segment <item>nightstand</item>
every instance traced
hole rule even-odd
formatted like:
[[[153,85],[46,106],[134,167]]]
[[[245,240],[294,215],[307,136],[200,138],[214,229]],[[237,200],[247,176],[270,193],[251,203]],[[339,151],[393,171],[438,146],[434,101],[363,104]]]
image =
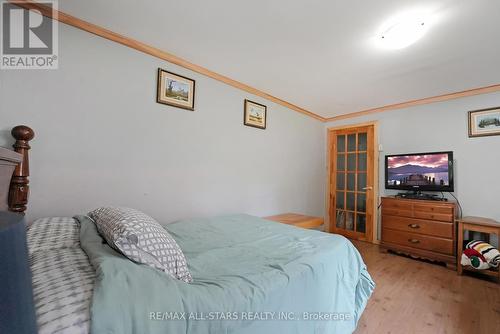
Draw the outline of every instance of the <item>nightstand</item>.
[[[489,276],[496,277],[500,284],[500,272],[499,268],[492,268],[484,270],[477,270],[471,267],[461,265],[460,260],[463,250],[464,245],[463,239],[464,231],[479,232],[486,235],[485,241],[489,243],[489,234],[496,234],[499,241],[500,241],[500,223],[495,221],[491,219],[479,217],[464,217],[458,221],[458,237],[457,268],[457,272],[460,276],[463,270],[467,270],[476,272],[484,274]]]
[[[298,214],[292,213],[286,213],[278,215],[266,217],[263,218],[265,219],[295,226],[308,229],[316,229],[323,225],[323,218],[317,217]]]

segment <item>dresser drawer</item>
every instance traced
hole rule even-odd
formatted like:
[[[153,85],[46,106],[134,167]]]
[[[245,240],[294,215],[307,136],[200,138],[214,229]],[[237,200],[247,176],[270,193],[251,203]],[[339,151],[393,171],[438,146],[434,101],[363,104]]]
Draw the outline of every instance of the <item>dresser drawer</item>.
[[[453,214],[453,208],[449,206],[443,206],[424,204],[414,204],[413,208],[416,211],[428,212],[433,213],[451,215]]]
[[[406,217],[413,217],[413,212],[412,210],[408,210],[392,208],[382,207],[382,215],[388,215]]]
[[[382,208],[385,209],[394,209],[406,211],[412,211],[413,209],[413,205],[411,202],[407,202],[402,200],[390,200],[384,199],[382,202]]]
[[[382,231],[382,241],[385,242],[421,249],[437,252],[444,254],[452,255],[454,254],[453,247],[453,241],[449,239],[440,238],[413,233],[393,230],[384,227]]]
[[[452,239],[453,237],[453,224],[449,223],[432,221],[425,220],[383,215],[382,218],[382,224],[383,228],[387,228],[400,231],[427,235],[447,238]]]
[[[449,214],[435,213],[431,212],[415,211],[414,213],[414,217],[417,218],[432,220],[447,222],[453,222],[453,216],[451,213]]]

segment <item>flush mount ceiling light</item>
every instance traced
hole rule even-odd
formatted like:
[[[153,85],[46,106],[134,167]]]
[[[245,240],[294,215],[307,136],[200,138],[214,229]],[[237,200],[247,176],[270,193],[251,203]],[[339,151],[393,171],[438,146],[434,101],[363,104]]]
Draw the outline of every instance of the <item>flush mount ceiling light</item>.
[[[393,18],[385,23],[381,28],[376,37],[378,44],[383,47],[389,49],[402,49],[414,43],[424,36],[428,29],[431,23],[431,16],[425,13],[419,12],[409,12]]]

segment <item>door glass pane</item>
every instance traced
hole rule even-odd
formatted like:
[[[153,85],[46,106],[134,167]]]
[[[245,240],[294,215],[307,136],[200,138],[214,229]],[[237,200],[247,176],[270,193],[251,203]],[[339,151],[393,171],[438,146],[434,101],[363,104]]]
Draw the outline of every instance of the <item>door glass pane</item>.
[[[337,135],[337,152],[345,152],[345,135]]]
[[[347,169],[349,171],[355,171],[356,169],[356,154],[354,153],[350,153],[348,154]]]
[[[347,190],[354,191],[355,189],[355,173],[348,173],[347,176]]]
[[[344,200],[344,192],[336,192],[336,208],[339,209],[345,209]]]
[[[362,212],[366,212],[366,194],[358,194],[357,197],[357,211]]]
[[[366,151],[367,149],[367,134],[365,133],[359,133],[358,136],[358,150],[361,151]]]
[[[346,196],[346,204],[347,210],[349,210],[354,211],[355,205],[355,194],[353,193],[347,193]]]
[[[368,172],[372,172],[372,165],[368,166],[368,144],[372,145],[372,137],[368,138],[369,132],[361,128],[358,130],[349,130],[356,133],[344,134],[335,134],[335,142],[337,147],[333,153],[334,155],[332,177],[336,184],[336,188],[332,189],[334,197],[332,214],[334,215],[336,230],[344,230],[346,235],[352,235],[348,232],[355,232],[361,235],[367,233],[367,215],[372,213],[372,205],[370,205],[370,212],[366,212],[368,203],[373,204],[372,193],[365,189],[368,185]]]
[[[366,173],[358,173],[358,183],[357,190],[360,191],[366,191],[362,189],[366,187],[367,177]]]
[[[337,209],[336,216],[336,227],[340,228],[344,228],[344,217],[345,219],[344,211],[338,210]]]
[[[348,230],[354,230],[354,213],[350,212],[346,212],[346,227],[344,227]]]
[[[340,171],[344,171],[345,169],[345,154],[338,154],[337,157],[337,170]]]
[[[366,215],[362,214],[357,214],[356,217],[356,231],[361,233],[365,233],[366,231]]]
[[[342,171],[341,173],[337,173],[337,190],[345,190],[345,175]]]
[[[367,154],[365,153],[359,153],[358,156],[358,170],[362,171],[366,171],[367,165]]]
[[[348,150],[349,152],[354,151],[356,151],[356,134],[349,134],[348,137],[348,145],[347,143]]]

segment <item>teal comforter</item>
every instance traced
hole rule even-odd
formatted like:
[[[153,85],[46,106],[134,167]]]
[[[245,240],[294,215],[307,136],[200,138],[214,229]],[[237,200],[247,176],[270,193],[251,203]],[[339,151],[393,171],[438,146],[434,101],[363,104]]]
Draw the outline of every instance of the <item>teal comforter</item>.
[[[91,309],[91,333],[152,333],[173,334],[190,333],[195,334],[298,333],[302,334],[321,333],[352,333],[374,288],[374,284],[359,253],[349,241],[341,236],[289,226],[246,215],[233,215],[213,218],[185,220],[163,226],[172,234],[183,250],[194,281],[190,284],[183,283],[159,271],[146,266],[133,263],[110,248],[99,235],[92,221],[83,216],[77,217],[81,224],[81,244],[97,273]]]

